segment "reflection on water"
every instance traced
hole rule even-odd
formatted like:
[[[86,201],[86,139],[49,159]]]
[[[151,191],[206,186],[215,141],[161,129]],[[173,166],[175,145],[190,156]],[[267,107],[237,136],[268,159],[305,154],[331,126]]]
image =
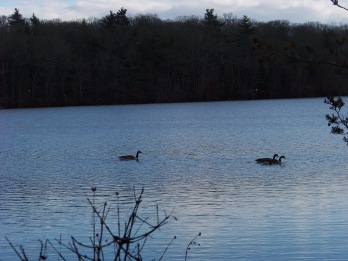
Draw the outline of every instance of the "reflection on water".
[[[24,245],[30,256],[36,257],[39,250],[38,239],[52,239],[62,237],[68,240],[71,235],[86,239],[91,235],[91,211],[86,198],[92,196],[91,187],[97,186],[96,200],[101,204],[106,199],[116,212],[115,191],[120,192],[124,216],[130,210],[133,198],[133,188],[145,188],[144,201],[141,207],[141,215],[156,219],[156,206],[168,213],[173,209],[178,221],[173,220],[147,242],[144,252],[144,260],[158,259],[174,235],[178,237],[169,248],[165,256],[169,260],[184,260],[187,243],[201,231],[203,235],[198,238],[200,245],[191,249],[189,256],[195,260],[345,260],[348,253],[348,207],[346,146],[339,137],[332,136],[323,116],[329,111],[321,99],[297,99],[290,100],[201,103],[61,108],[0,111],[0,194],[2,202],[0,206],[0,231],[18,245]],[[271,157],[275,152],[287,158],[281,166],[258,165],[254,159],[261,157]],[[16,257],[2,235],[0,241],[0,260],[8,260]],[[117,160],[119,155],[134,154],[141,149],[140,161],[125,162]]]

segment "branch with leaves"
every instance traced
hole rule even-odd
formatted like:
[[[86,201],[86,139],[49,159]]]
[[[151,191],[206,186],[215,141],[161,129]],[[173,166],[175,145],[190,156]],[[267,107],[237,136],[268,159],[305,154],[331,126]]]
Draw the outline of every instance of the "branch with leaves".
[[[326,65],[334,69],[336,74],[341,74],[343,69],[348,69],[348,54],[346,51],[347,48],[344,44],[346,43],[345,38],[335,38],[335,47],[328,49],[326,53],[321,52],[317,52],[313,46],[308,45],[300,46],[292,41],[285,43],[282,50],[277,50],[273,47],[271,43],[262,39],[254,38],[252,48],[254,50],[261,50],[261,55],[259,56],[259,60],[260,64],[275,63],[283,59],[288,59],[294,62],[310,65],[308,64],[319,64]],[[301,52],[302,54],[304,50],[308,55],[306,58],[304,55],[298,54]]]
[[[283,58],[287,59],[304,64],[323,64],[335,69],[335,73],[339,74],[341,73],[343,69],[348,69],[348,56],[346,43],[346,39],[343,37],[336,37],[335,41],[335,45],[329,47],[324,51],[320,50],[314,46],[307,44],[300,45],[299,43],[291,40],[283,44],[282,48],[276,49],[269,41],[256,37],[253,39],[252,50],[260,50],[261,52],[259,59],[260,64],[275,63]],[[340,5],[337,0],[330,0],[334,5],[338,7],[348,11],[348,8]]]
[[[331,48],[327,48],[326,52],[317,52],[313,46],[304,45],[302,51],[297,43],[291,41],[283,45],[283,50],[276,50],[271,43],[262,39],[254,38],[253,43],[253,50],[261,50],[261,54],[259,58],[260,65],[277,63],[276,62],[283,58],[291,59],[290,61],[296,62],[308,65],[311,64],[322,64],[334,69],[335,73],[339,74],[348,69],[348,55],[346,43],[346,39],[342,37],[335,39],[335,45],[331,46]],[[331,133],[345,136],[343,139],[348,145],[348,117],[345,117],[341,110],[345,104],[340,97],[328,97],[323,101],[330,106],[330,110],[334,112],[331,114],[326,114],[326,119],[331,127]],[[347,11],[348,11],[348,8],[341,6],[337,0],[330,0],[334,5]],[[303,51],[310,55],[306,57],[303,55]],[[298,53],[302,52],[302,56]]]
[[[328,122],[328,126],[331,126],[331,133],[335,134],[342,135],[344,136],[343,140],[348,144],[348,137],[347,139],[348,131],[348,115],[345,117],[342,112],[342,108],[345,104],[342,99],[343,98],[337,97],[338,98],[332,97],[327,97],[323,102],[329,105],[330,105],[330,110],[334,111],[333,112],[332,114],[326,114],[326,118]]]
[[[343,141],[347,143],[348,146],[348,137],[347,139],[348,131],[348,117],[345,117],[342,112],[341,113],[342,108],[345,104],[342,99],[343,98],[337,97],[338,98],[332,97],[327,97],[323,102],[329,105],[330,105],[330,110],[334,111],[333,112],[332,114],[326,114],[326,118],[328,122],[328,126],[331,126],[331,133],[345,136],[343,137]],[[339,0],[331,0],[332,4],[334,5],[347,11],[348,11],[346,7],[340,5],[338,1]],[[344,42],[344,38],[342,42],[337,42],[337,44],[342,45]],[[347,66],[343,67],[347,69]],[[347,65],[348,63],[344,64]]]

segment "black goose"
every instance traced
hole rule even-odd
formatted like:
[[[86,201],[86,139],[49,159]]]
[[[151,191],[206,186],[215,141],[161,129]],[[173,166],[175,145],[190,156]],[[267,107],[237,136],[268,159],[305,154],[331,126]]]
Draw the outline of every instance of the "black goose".
[[[270,162],[274,160],[278,160],[275,158],[279,157],[278,154],[274,154],[273,158],[261,158],[254,160],[258,163],[266,163],[271,164]]]
[[[138,160],[138,157],[140,153],[142,153],[141,151],[137,151],[136,156],[130,155],[120,156],[119,159],[122,160]]]
[[[270,166],[272,164],[281,164],[281,159],[286,159],[286,157],[285,156],[281,156],[280,158],[279,156],[279,160],[275,159],[273,159],[270,161],[269,162]]]

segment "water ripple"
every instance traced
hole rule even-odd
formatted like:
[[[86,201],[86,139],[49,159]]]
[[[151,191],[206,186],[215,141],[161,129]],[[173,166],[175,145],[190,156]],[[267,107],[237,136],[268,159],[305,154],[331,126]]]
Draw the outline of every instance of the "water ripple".
[[[0,145],[0,194],[2,201],[0,208],[0,230],[14,242],[25,246],[31,254],[35,255],[39,249],[38,239],[53,239],[62,236],[67,242],[72,234],[87,242],[91,233],[92,213],[87,198],[93,199],[100,208],[106,201],[111,210],[110,226],[116,227],[116,211],[119,203],[121,217],[126,219],[134,203],[134,188],[137,192],[144,187],[145,191],[140,214],[156,223],[156,206],[160,207],[160,215],[173,211],[177,221],[172,220],[148,241],[144,251],[144,260],[159,258],[173,236],[178,236],[165,255],[169,260],[183,260],[188,243],[201,231],[202,236],[197,239],[200,245],[192,248],[189,253],[190,258],[196,260],[345,260],[347,255],[348,205],[346,201],[348,181],[346,174],[348,165],[344,152],[346,148],[342,141],[329,133],[324,117],[327,110],[320,99],[298,100],[171,104],[131,106],[111,106],[22,110],[0,110],[0,121],[2,141]],[[260,165],[255,163],[256,158],[273,155],[275,152],[288,158],[279,166]],[[0,238],[0,252],[4,260],[13,259],[14,253],[4,238]],[[129,162],[118,161],[118,156],[125,154],[134,154],[138,149],[142,150],[139,161]],[[93,193],[90,187],[96,187],[97,191]]]

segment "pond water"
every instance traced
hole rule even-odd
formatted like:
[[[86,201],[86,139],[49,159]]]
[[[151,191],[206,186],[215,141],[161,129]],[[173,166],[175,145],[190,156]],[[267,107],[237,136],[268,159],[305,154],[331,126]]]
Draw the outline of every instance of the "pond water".
[[[348,174],[347,147],[339,136],[331,135],[324,116],[330,111],[321,98],[311,99],[298,99],[226,102],[136,105],[0,110],[0,199],[0,260],[14,260],[16,255],[4,237],[8,237],[16,247],[23,246],[30,259],[36,259],[40,250],[39,240],[62,238],[65,243],[70,242],[70,235],[87,242],[92,234],[92,211],[87,199],[93,197],[98,208],[102,209],[105,200],[111,208],[109,216],[110,224],[116,224],[118,206],[124,223],[134,204],[134,191],[138,195],[142,187],[145,191],[138,215],[155,224],[157,220],[156,206],[158,206],[160,218],[172,211],[177,220],[173,218],[147,241],[142,253],[144,260],[159,259],[172,238],[176,236],[164,256],[163,260],[184,260],[187,246],[198,233],[202,234],[188,252],[188,260],[346,260],[348,255]],[[281,165],[262,165],[254,163],[256,158],[272,157],[274,153],[287,156]],[[118,155],[135,154],[137,150],[142,150],[138,161],[119,161]],[[49,260],[60,260],[51,248],[48,249]],[[61,246],[57,246],[60,251],[70,258],[71,253]],[[94,185],[97,189],[94,195],[91,189]],[[118,200],[114,192],[120,192]]]

